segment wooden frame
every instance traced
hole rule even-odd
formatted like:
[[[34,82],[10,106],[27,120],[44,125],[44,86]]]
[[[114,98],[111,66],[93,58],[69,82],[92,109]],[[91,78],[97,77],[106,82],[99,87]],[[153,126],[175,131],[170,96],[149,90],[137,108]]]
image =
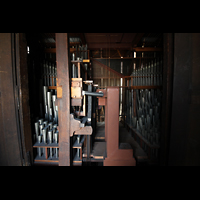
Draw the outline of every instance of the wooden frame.
[[[57,86],[62,86],[62,98],[58,99],[57,100],[58,104],[58,108],[59,130],[59,166],[70,166],[70,95],[69,74],[69,49],[68,34],[66,33],[56,33],[56,48],[57,76],[58,80],[57,82]]]

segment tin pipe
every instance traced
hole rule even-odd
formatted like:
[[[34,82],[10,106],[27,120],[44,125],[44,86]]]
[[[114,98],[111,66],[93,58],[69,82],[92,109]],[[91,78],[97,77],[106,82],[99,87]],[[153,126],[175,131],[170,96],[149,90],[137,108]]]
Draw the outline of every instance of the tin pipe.
[[[55,102],[56,98],[56,95],[52,95],[52,99],[53,109],[54,118],[56,119],[57,116],[55,115],[57,115],[56,110]]]
[[[43,143],[46,144],[46,132],[47,128],[46,127],[42,129],[43,135],[42,134],[43,138]]]
[[[49,121],[52,122],[53,121],[53,117],[52,108],[49,108]]]
[[[50,157],[52,160],[53,155],[52,148],[49,148],[50,152]]]
[[[44,129],[44,124],[41,124],[39,125],[40,135],[44,134],[42,132],[43,127]]]
[[[44,127],[48,126],[48,121],[44,121],[44,123],[43,121]]]
[[[39,131],[39,122],[35,122],[35,129],[36,141],[38,141]]]
[[[43,86],[43,102],[44,112],[46,113],[47,97],[48,87],[47,86]]]
[[[43,122],[43,119],[39,119],[38,121],[40,126]]]
[[[55,157],[58,158],[58,148],[55,148]]]
[[[50,108],[52,108],[52,96],[51,92],[47,92],[47,98],[48,112],[48,120],[50,121],[51,118],[50,113]],[[52,113],[51,114],[52,116]]]
[[[58,143],[58,133],[56,133],[58,132],[54,133],[54,142],[57,143]]]
[[[58,124],[58,106],[55,106],[56,110],[56,119],[55,123]]]
[[[53,122],[49,122],[48,127],[49,125],[49,130],[52,129],[53,125]]]
[[[41,148],[39,146],[38,150],[38,154],[40,158],[41,156]],[[38,138],[38,143],[41,143],[41,135],[39,135]]]
[[[51,144],[52,142],[52,129],[48,131],[48,143]]]

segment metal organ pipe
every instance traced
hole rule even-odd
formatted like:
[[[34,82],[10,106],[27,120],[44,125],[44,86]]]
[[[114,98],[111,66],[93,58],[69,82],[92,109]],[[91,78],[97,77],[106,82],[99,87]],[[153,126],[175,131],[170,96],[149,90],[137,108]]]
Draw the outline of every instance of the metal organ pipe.
[[[132,90],[126,90],[126,97],[127,101],[126,112],[126,122],[135,129],[139,133],[152,145],[159,145],[160,135],[160,119],[161,105],[162,93],[159,88],[153,89],[145,89],[145,86],[162,86],[162,60],[157,58],[144,65],[140,68],[133,69],[131,76],[133,86],[144,86],[144,89],[135,89],[136,96],[133,96]],[[131,109],[132,111],[135,106],[136,108],[136,116],[129,110]],[[135,101],[137,105],[133,105]],[[133,100],[129,97],[134,97]],[[157,150],[154,154],[157,155]],[[134,99],[136,97],[136,101]]]

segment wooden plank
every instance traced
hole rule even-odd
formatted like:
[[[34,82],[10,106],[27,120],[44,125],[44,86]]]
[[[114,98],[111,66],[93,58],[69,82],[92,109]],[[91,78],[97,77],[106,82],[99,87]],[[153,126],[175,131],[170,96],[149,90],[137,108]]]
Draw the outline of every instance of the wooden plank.
[[[137,52],[150,52],[163,51],[163,49],[161,48],[147,47],[141,48],[143,47],[134,47],[133,50]]]
[[[36,157],[34,161],[35,162],[46,162],[44,163],[48,162],[46,163],[53,162],[59,162],[58,158],[53,157],[51,158],[46,159],[46,157],[44,156],[41,157],[37,156]]]
[[[91,135],[93,130],[91,126],[86,126],[82,128],[80,128],[80,129],[75,131],[74,134],[75,135]]]
[[[57,90],[57,86],[48,86],[48,90],[49,89]]]
[[[90,61],[90,59],[83,59],[83,63],[89,63]]]
[[[62,86],[57,86],[57,98],[60,99],[62,98]]]
[[[30,114],[29,98],[28,77],[27,54],[27,48],[26,35],[23,33],[16,33],[15,35],[16,49],[16,64],[17,80],[17,84],[19,88],[19,95],[20,107],[19,111],[21,139],[22,142],[25,165],[30,165],[33,161],[32,137],[31,123]],[[31,156],[27,157],[27,156],[27,152],[29,152]]]
[[[16,83],[13,79],[13,68],[15,69],[13,65],[14,61],[12,62],[14,50],[11,42],[11,33],[0,33],[0,71],[0,125],[1,129],[0,146],[0,165],[9,166],[13,165],[18,166],[22,165],[22,157],[20,153],[20,146],[19,142],[18,133],[19,129],[17,127],[17,115],[15,107],[16,103],[15,94],[16,94],[15,89]]]
[[[62,86],[62,99],[58,99],[58,109],[59,129],[59,166],[69,166],[70,164],[70,95],[69,74],[69,62],[68,41],[68,34],[66,33],[56,33],[56,48],[57,70],[57,76],[58,80],[57,84],[58,86]]]

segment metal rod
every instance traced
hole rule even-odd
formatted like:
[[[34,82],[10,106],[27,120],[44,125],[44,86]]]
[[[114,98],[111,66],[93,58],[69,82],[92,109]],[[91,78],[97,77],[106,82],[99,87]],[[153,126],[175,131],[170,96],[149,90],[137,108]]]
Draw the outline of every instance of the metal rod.
[[[47,99],[48,111],[48,115],[49,113],[48,118],[49,122],[51,117],[50,114],[50,108],[52,108],[52,97],[50,96],[52,96],[51,92],[47,92]]]
[[[104,93],[103,95],[103,92],[98,92],[100,93],[94,92],[84,91],[83,89],[82,94],[83,96],[86,95],[90,96],[103,97]]]
[[[39,122],[35,122],[35,131],[36,137],[36,141],[38,141],[39,131]]]
[[[55,101],[56,99],[56,95],[52,95],[53,111],[54,117],[55,119],[57,114],[56,111]]]
[[[48,141],[50,145],[52,142],[52,129],[48,131]]]

